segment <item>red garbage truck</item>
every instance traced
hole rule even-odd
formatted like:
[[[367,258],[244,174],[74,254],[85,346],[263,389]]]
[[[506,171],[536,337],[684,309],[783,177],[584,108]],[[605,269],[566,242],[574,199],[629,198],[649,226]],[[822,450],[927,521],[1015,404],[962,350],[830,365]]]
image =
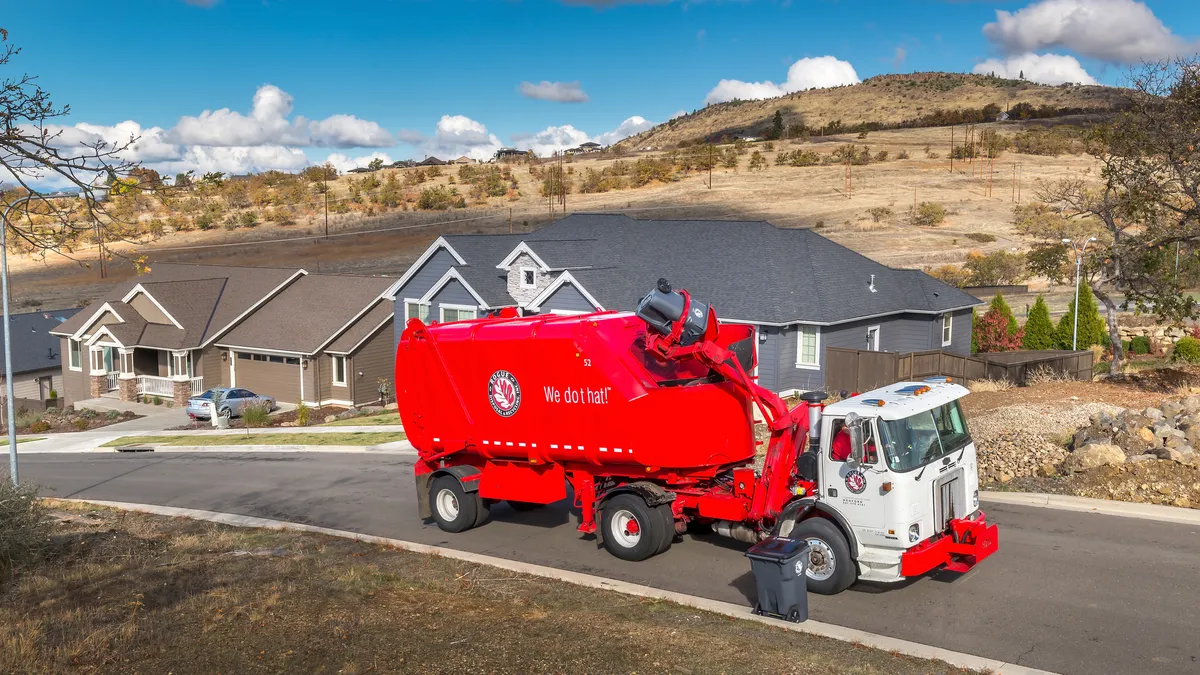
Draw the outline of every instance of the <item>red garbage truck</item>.
[[[771,534],[806,539],[811,547],[808,584],[811,591],[833,595],[860,579],[891,583],[943,567],[963,572],[997,550],[998,532],[979,509],[977,456],[958,401],[968,390],[943,378],[892,385],[827,405],[823,392],[806,392],[794,407],[755,382],[756,344],[753,326],[720,322],[713,308],[661,280],[632,313],[610,311],[578,316],[519,316],[511,309],[489,318],[430,325],[410,318],[396,351],[396,393],[401,421],[419,456],[414,469],[420,514],[448,532],[461,532],[485,523],[490,507],[503,500],[519,511],[571,498],[579,516],[579,531],[594,535],[612,555],[635,562],[665,552],[689,526],[705,526],[722,535],[752,544]]]

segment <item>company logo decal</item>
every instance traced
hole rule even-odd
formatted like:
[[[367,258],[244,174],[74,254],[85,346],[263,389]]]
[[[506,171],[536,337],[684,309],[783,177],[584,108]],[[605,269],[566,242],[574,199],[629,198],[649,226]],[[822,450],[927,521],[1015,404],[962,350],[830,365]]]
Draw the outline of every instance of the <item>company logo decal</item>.
[[[865,491],[867,483],[865,476],[862,472],[856,469],[849,472],[845,478],[845,483],[848,490],[854,494],[860,494]]]
[[[494,412],[503,417],[510,417],[517,412],[521,403],[521,389],[515,377],[510,372],[503,370],[498,370],[490,377],[488,387],[489,401]]]

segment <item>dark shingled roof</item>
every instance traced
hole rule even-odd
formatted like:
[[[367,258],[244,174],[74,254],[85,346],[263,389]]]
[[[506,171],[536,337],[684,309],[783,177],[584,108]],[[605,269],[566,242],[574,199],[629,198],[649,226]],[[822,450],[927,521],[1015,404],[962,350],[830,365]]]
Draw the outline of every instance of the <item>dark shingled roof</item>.
[[[348,353],[357,345],[372,334],[376,328],[381,328],[383,324],[394,317],[394,307],[388,302],[378,302],[370,311],[351,326],[327,347],[325,351],[337,353]]]
[[[525,235],[447,235],[442,238],[467,262],[462,265],[455,265],[455,268],[471,287],[478,292],[490,307],[514,306],[516,302],[507,294],[507,271],[497,268],[498,264],[517,246]]]
[[[879,315],[907,312],[935,313],[978,305],[980,301],[919,271],[889,268],[806,229],[783,229],[764,221],[686,221],[636,220],[624,215],[573,214],[531,234],[458,237],[446,237],[469,265],[456,267],[467,277],[466,268],[493,268],[522,240],[552,268],[566,269],[607,309],[633,309],[661,276],[715,307],[720,317],[777,324],[800,322],[830,324]],[[468,281],[489,303],[507,292],[504,274],[481,275]],[[468,238],[473,249],[459,248]]]
[[[308,355],[314,353],[323,345],[332,339],[358,315],[381,300],[381,295],[393,282],[394,278],[313,274],[298,279],[218,341],[219,345],[274,350]]]
[[[60,340],[49,333],[78,312],[79,308],[11,314],[9,327],[12,339],[12,353],[13,371],[17,374],[61,367]],[[0,357],[0,374],[4,373],[4,361]]]

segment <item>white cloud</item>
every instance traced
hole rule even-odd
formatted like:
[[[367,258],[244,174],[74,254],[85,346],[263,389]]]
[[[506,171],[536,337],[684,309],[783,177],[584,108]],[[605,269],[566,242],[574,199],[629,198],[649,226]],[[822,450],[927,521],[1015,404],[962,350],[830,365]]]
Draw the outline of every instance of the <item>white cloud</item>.
[[[1056,85],[1068,82],[1084,84],[1095,84],[1096,80],[1085,70],[1076,58],[1067,55],[1026,53],[1001,59],[989,59],[976,65],[972,72],[979,74],[986,74],[994,72],[997,76],[1016,80],[1022,73],[1027,80],[1049,85]]]
[[[592,139],[590,139],[603,145],[610,145],[630,136],[632,136],[652,128],[655,124],[640,116],[635,115],[624,120],[616,129],[599,135]]]
[[[773,98],[792,92],[815,88],[823,88],[860,83],[860,81],[854,68],[849,62],[840,60],[832,56],[801,58],[789,68],[786,81],[779,84],[770,81],[756,82],[722,79],[706,96],[705,103],[718,103],[738,99],[744,100]]]
[[[531,150],[539,156],[546,156],[558,151],[574,147],[591,140],[587,133],[568,124],[560,126],[551,126],[534,134],[518,136],[514,136],[515,146],[523,150]]]
[[[250,114],[246,115],[226,108],[204,111],[198,116],[183,116],[168,133],[169,141],[183,145],[226,146],[249,146],[268,145],[342,147],[388,147],[394,145],[396,139],[375,122],[359,119],[352,115],[340,114],[321,120],[310,121],[300,115],[288,120],[293,108],[293,97],[278,87],[268,84],[259,87],[254,96]]]
[[[1042,0],[1014,12],[996,10],[996,21],[985,25],[983,31],[985,36],[1009,54],[1019,54],[1050,48],[1066,48],[1085,56],[1118,63],[1133,63],[1146,59],[1157,59],[1195,50],[1196,45],[1189,45],[1164,25],[1144,3],[1133,0]]]
[[[434,156],[444,159],[450,159],[465,155],[473,159],[489,159],[502,145],[498,138],[489,132],[484,124],[463,115],[443,115],[438,122],[433,136],[429,137],[416,130],[401,130],[399,137],[402,142],[414,146],[427,156]]]
[[[325,162],[333,165],[340,173],[344,173],[353,168],[364,168],[374,160],[378,159],[382,160],[385,165],[391,164],[394,160],[388,154],[376,151],[366,155],[352,158],[342,153],[332,153],[326,158]]]
[[[558,82],[542,81],[536,84],[524,80],[519,86],[519,92],[527,98],[566,103],[580,103],[589,101],[590,97],[582,89],[579,81],[565,82]]]

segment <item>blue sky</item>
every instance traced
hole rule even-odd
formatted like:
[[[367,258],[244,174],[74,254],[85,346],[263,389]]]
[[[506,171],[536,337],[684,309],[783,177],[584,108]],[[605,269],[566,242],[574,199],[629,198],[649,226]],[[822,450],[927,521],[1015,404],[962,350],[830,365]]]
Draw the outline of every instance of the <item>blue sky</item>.
[[[1032,80],[1118,83],[1129,62],[1194,50],[1200,29],[1195,0],[857,1],[705,0],[642,2],[623,0],[464,0],[311,2],[304,0],[127,0],[117,8],[75,0],[10,1],[0,22],[24,51],[8,68],[38,74],[41,85],[73,110],[63,137],[135,133],[143,139],[137,158],[164,169],[231,170],[291,169],[331,157],[345,169],[378,154],[393,159],[434,154],[488,155],[502,143],[545,152],[591,139],[606,142],[722,98],[772,95],[802,88],[844,83],[883,73],[937,70],[1024,70]]]

